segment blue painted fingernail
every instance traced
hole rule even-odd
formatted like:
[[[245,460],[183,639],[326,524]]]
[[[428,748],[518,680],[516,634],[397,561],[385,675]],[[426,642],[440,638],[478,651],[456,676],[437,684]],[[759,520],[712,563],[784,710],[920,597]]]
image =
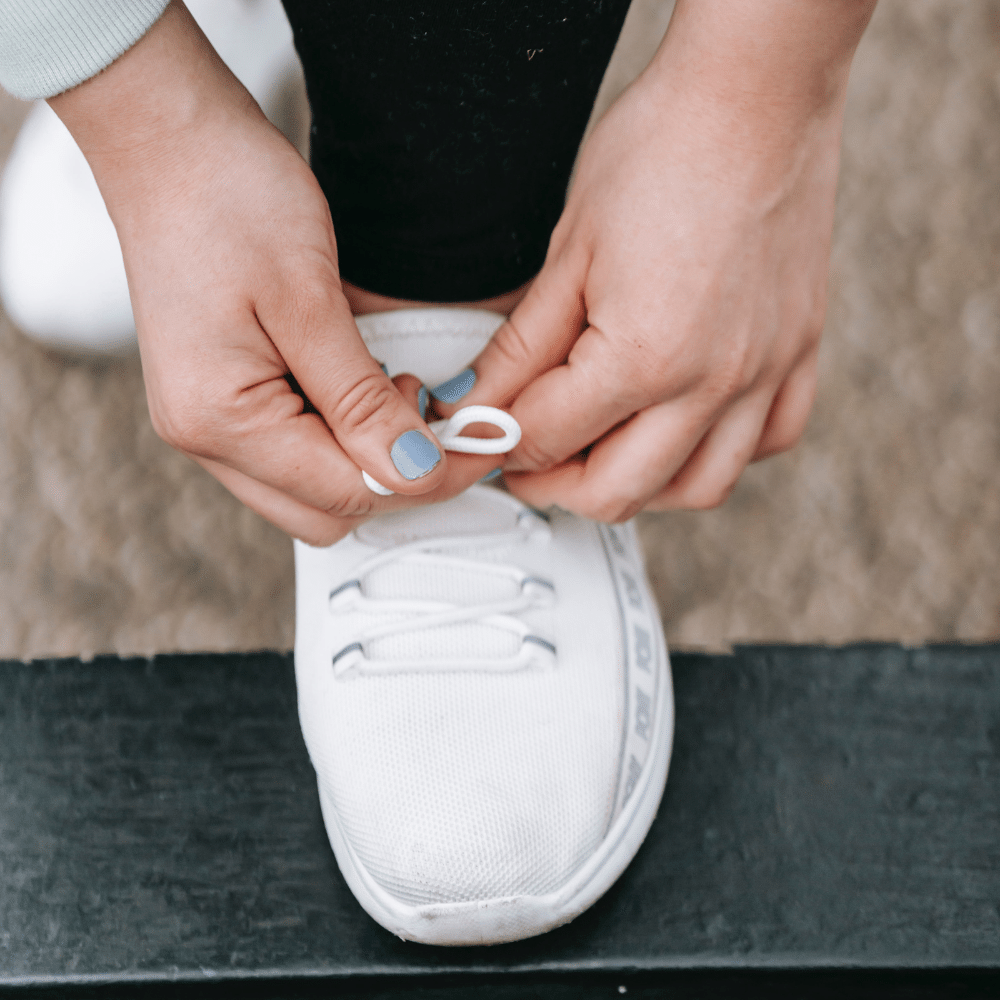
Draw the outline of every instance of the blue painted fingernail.
[[[382,371],[387,377],[388,375],[388,369],[385,363],[379,363]]]
[[[424,419],[428,404],[428,392],[425,386],[421,385],[419,390],[417,399],[418,405],[418,411],[421,419]]]
[[[393,444],[390,451],[391,460],[401,475],[408,480],[415,480],[429,473],[438,463],[441,457],[439,450],[430,440],[417,430],[404,432]]]
[[[486,483],[495,479],[500,475],[502,471],[501,467],[497,467],[482,477],[478,482],[481,483]]]
[[[446,403],[455,403],[470,392],[476,382],[476,374],[470,367],[431,390],[431,394],[437,399]]]

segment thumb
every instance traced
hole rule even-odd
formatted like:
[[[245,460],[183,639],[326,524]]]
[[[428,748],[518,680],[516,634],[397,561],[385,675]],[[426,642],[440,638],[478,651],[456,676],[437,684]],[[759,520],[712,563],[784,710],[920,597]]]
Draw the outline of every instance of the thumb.
[[[449,417],[456,409],[470,405],[487,405],[508,407],[524,388],[541,374],[564,361],[583,327],[585,314],[582,292],[582,280],[563,257],[545,265],[531,286],[525,298],[494,334],[486,346],[470,366],[474,380],[465,373],[432,390],[437,412]],[[454,393],[471,382],[473,386],[459,396]]]
[[[296,309],[293,316],[286,316],[279,335],[270,329],[264,317],[259,317],[304,393],[326,422],[339,445],[360,469],[391,491],[406,495],[422,495],[440,486],[444,478],[446,462],[444,450],[417,411],[405,399],[367,349],[345,299],[333,288],[310,309]]]

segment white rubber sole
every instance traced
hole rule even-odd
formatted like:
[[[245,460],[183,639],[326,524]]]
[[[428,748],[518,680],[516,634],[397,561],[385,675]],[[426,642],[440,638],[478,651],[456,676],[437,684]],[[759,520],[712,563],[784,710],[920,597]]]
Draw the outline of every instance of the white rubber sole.
[[[674,727],[674,707],[670,664],[661,629],[656,631],[664,672],[658,689],[650,751],[638,780],[627,802],[597,850],[558,891],[542,896],[520,896],[455,903],[414,906],[402,902],[383,889],[365,868],[345,836],[335,808],[323,788],[319,789],[323,820],[341,872],[360,905],[378,923],[402,939],[433,945],[468,946],[507,943],[538,935],[569,922],[594,904],[617,880],[634,857],[654,821],[668,774]],[[651,609],[656,607],[645,578],[640,585]]]

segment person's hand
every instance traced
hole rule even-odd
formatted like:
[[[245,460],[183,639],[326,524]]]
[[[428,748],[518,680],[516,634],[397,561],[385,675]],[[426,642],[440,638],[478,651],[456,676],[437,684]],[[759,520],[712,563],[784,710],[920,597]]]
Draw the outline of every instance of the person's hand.
[[[140,42],[102,74],[51,101],[87,155],[119,233],[126,264],[152,420],[160,436],[204,466],[246,504],[292,535],[317,544],[331,543],[373,512],[451,495],[495,466],[497,457],[453,457],[450,463],[417,411],[418,381],[409,375],[390,382],[363,344],[340,285],[333,229],[326,201],[311,171],[222,64],[182,5],[173,4]],[[400,495],[382,499],[364,485],[361,469]],[[310,411],[287,377],[290,373],[315,409]]]
[[[818,342],[823,322],[843,104],[849,60],[874,4],[850,0],[756,0],[740,5],[712,0],[679,0],[668,36],[651,66],[605,115],[582,150],[566,209],[553,235],[545,266],[523,301],[474,364],[477,386],[461,403],[508,404],[523,428],[522,442],[506,463],[511,491],[536,506],[554,504],[597,520],[622,521],[642,509],[709,508],[725,499],[747,463],[790,447],[803,431],[815,391]]]

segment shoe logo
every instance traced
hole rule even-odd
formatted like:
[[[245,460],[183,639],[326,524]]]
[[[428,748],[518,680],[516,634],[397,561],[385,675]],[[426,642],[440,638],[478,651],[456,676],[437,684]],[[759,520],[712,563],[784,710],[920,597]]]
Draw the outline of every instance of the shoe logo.
[[[637,785],[642,770],[642,766],[635,755],[631,755],[629,761],[622,802],[623,807]]]
[[[621,570],[621,575],[625,588],[627,600],[631,606],[637,610],[642,610],[642,599],[640,590],[635,580],[627,573]]]
[[[607,536],[616,555],[622,559],[626,559],[627,555],[623,544],[616,531],[612,526],[607,526]]]
[[[649,729],[652,717],[652,703],[650,695],[641,688],[636,686],[636,707],[635,730],[636,735],[643,739],[648,741],[649,735]]]
[[[652,639],[650,634],[646,629],[635,623],[634,628],[635,660],[637,668],[648,673],[650,672],[650,665],[652,658]]]
[[[618,800],[610,822],[619,816],[646,773],[658,722],[657,711],[663,662],[660,640],[654,629],[659,628],[651,596],[644,591],[628,539],[608,526],[601,526],[605,554],[615,582],[622,622],[623,653],[625,662],[623,700],[624,727]]]

